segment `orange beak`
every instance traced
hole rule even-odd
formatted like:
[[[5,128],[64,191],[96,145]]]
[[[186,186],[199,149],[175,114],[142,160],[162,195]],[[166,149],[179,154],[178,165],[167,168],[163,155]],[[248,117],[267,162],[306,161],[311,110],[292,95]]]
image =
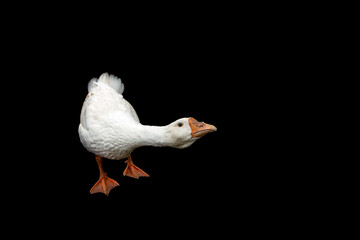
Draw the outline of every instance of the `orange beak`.
[[[193,118],[189,118],[189,123],[191,130],[191,136],[194,137],[202,137],[211,132],[213,132],[217,130],[218,129],[214,126],[210,124],[202,123],[204,122],[199,122],[195,119]]]

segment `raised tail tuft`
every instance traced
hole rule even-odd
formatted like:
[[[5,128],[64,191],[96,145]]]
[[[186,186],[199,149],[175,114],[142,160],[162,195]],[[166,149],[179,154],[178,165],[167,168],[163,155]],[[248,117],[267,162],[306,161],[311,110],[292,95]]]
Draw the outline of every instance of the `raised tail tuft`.
[[[111,74],[110,75],[107,73],[103,73],[98,79],[96,78],[91,79],[88,84],[88,91],[90,92],[91,89],[97,85],[97,83],[103,83],[109,86],[115,90],[120,94],[122,94],[124,90],[124,85],[121,80],[121,79]]]

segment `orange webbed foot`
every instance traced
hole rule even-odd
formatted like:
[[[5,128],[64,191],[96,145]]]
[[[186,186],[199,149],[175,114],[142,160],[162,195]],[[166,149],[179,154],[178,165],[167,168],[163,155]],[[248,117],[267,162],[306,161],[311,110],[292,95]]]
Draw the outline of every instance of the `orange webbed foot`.
[[[100,156],[96,156],[96,160],[99,168],[100,174],[100,175],[99,179],[91,189],[90,192],[92,194],[100,192],[100,193],[104,193],[105,195],[109,195],[109,192],[115,187],[120,185],[114,180],[106,176],[108,175],[104,172],[102,164],[102,159]]]
[[[139,177],[149,177],[149,175],[141,169],[134,164],[133,164],[130,154],[129,157],[127,161],[124,161],[128,164],[127,165],[123,173],[124,176],[126,176],[134,178],[139,179]]]
[[[106,176],[106,173],[105,175],[99,178],[99,179],[91,189],[90,192],[92,194],[100,192],[100,193],[104,193],[105,195],[109,195],[109,192],[115,187],[120,185],[114,180]]]

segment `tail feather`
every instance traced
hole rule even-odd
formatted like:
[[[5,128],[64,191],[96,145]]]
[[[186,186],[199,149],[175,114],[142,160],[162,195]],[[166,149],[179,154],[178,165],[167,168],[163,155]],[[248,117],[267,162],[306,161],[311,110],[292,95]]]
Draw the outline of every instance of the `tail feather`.
[[[88,84],[88,91],[90,92],[91,89],[97,85],[97,83],[103,83],[109,86],[115,90],[120,94],[122,94],[124,90],[124,85],[121,80],[121,79],[111,74],[110,75],[107,73],[103,73],[98,79],[96,78],[91,79]]]

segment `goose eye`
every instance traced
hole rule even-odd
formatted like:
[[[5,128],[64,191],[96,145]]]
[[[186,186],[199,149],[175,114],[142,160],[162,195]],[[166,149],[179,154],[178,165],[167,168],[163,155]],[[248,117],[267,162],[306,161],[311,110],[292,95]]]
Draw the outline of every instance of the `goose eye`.
[[[179,128],[180,127],[183,126],[183,123],[178,123]]]

